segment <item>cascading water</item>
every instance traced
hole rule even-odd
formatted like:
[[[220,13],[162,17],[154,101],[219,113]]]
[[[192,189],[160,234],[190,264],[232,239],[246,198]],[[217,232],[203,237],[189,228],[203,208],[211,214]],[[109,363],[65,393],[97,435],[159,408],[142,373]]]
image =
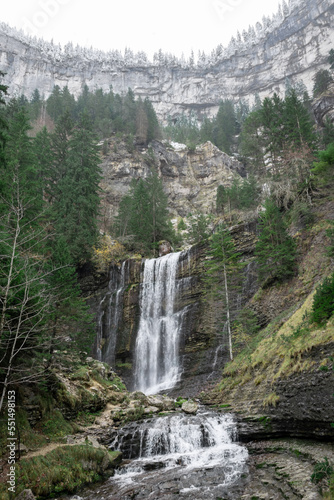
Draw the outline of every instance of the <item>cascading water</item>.
[[[109,279],[108,290],[106,294],[100,302],[97,317],[97,330],[95,354],[97,360],[107,363],[113,367],[115,363],[115,354],[117,338],[117,332],[121,315],[123,294],[125,285],[126,275],[127,261],[123,261],[120,273],[116,266],[111,269]]]
[[[241,497],[245,481],[246,463],[248,455],[246,448],[236,442],[236,426],[232,415],[219,413],[201,408],[196,415],[187,415],[179,409],[168,415],[130,423],[119,429],[109,429],[105,442],[113,450],[120,450],[125,460],[112,477],[103,484],[94,486],[80,493],[82,500],[154,500],[158,499],[169,500],[176,498],[198,500],[235,499]],[[190,254],[172,253],[160,258],[144,260],[140,296],[140,318],[134,353],[135,359],[134,388],[150,395],[175,386],[181,377],[182,365],[180,346],[188,326],[188,315],[193,310],[186,306],[192,284],[190,274]],[[100,326],[117,329],[119,304],[125,287],[124,268],[122,268],[121,279],[114,277],[114,284],[109,286],[109,292],[103,305],[106,316],[101,316]],[[115,351],[114,339],[104,353]],[[217,363],[218,351],[213,364]]]
[[[239,493],[244,481],[242,477],[247,470],[248,451],[245,447],[235,442],[235,424],[231,414],[222,415],[201,409],[196,415],[175,414],[125,426],[117,435],[110,447],[121,450],[124,458],[136,458],[127,462],[103,485],[87,492],[81,497],[86,500],[99,499],[111,500],[150,499],[163,499],[168,500],[174,498],[204,500],[221,498],[228,499],[240,498]]]
[[[177,279],[178,264],[181,252],[169,254],[163,257],[145,260],[140,301],[140,319],[135,348],[135,372],[134,377],[136,389],[148,394],[153,394],[174,387],[180,377],[181,372],[179,354],[180,335],[186,308],[180,309],[177,305],[177,300],[183,285],[183,280]]]

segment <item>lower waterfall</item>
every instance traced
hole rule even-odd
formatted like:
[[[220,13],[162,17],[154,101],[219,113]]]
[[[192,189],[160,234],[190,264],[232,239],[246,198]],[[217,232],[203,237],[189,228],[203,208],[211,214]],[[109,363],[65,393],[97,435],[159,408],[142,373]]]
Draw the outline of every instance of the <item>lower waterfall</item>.
[[[182,288],[182,280],[177,279],[178,264],[181,252],[169,254],[163,257],[145,260],[140,299],[140,319],[136,342],[134,384],[135,389],[148,394],[153,394],[174,387],[181,375],[181,370],[179,356],[179,344],[185,310],[177,307],[176,303],[179,293]]]
[[[245,447],[235,442],[236,434],[233,416],[229,414],[220,415],[210,410],[201,409],[196,415],[186,415],[180,411],[168,416],[128,424],[118,431],[110,444],[110,448],[122,451],[125,460],[123,466],[116,470],[115,475],[103,484],[89,489],[79,495],[84,500],[106,499],[111,500],[130,500],[134,498],[144,500],[181,498],[186,500],[233,499],[240,498],[240,492],[245,483],[247,472],[247,463],[248,453]]]

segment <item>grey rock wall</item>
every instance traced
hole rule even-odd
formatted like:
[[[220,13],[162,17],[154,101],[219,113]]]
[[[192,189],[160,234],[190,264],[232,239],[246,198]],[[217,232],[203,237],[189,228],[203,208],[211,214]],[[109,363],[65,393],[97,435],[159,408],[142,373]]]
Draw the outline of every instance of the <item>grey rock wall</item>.
[[[36,87],[46,99],[56,84],[62,87],[67,85],[72,93],[78,95],[85,83],[91,89],[101,88],[108,91],[111,84],[115,92],[122,93],[132,88],[137,96],[149,97],[161,119],[193,110],[199,115],[214,115],[221,100],[225,98],[239,99],[243,97],[252,99],[257,92],[261,97],[284,90],[287,77],[293,83],[302,80],[310,92],[313,85],[312,79],[317,70],[328,67],[327,62],[328,53],[334,43],[334,6],[332,0],[302,0],[298,2],[292,2],[292,10],[282,23],[270,32],[263,35],[256,44],[249,43],[237,48],[234,54],[230,49],[220,61],[202,68],[189,68],[171,64],[167,67],[154,64],[139,64],[118,66],[112,63],[108,64],[78,56],[58,60],[49,53],[7,34],[4,30],[0,30],[0,69],[6,73],[5,81],[9,86],[11,93],[23,93],[29,97]]]

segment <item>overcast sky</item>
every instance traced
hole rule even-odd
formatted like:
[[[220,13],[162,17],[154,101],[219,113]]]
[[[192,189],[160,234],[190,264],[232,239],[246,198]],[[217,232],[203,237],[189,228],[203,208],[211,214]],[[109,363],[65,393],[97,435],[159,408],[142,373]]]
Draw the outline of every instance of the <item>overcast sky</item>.
[[[30,34],[65,45],[69,41],[84,46],[91,46],[105,50],[116,49],[123,51],[126,46],[136,51],[144,50],[150,57],[161,48],[165,52],[171,52],[179,57],[182,53],[187,57],[193,49],[196,56],[199,49],[208,53],[220,43],[226,46],[232,36],[261,20],[263,15],[270,15],[278,11],[279,0],[106,0],[12,0],[3,3],[0,16],[1,20],[17,28],[22,28]]]

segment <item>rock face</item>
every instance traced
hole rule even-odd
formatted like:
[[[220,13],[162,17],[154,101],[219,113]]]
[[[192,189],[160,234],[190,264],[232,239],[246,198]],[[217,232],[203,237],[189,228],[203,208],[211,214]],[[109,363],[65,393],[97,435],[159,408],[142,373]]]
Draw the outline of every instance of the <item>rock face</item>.
[[[102,163],[103,181],[101,186],[104,192],[102,196],[103,210],[105,219],[110,221],[117,212],[120,200],[128,191],[132,179],[145,178],[151,173],[152,168],[157,171],[163,183],[164,190],[168,196],[170,212],[174,215],[184,217],[190,212],[199,211],[208,213],[215,209],[217,189],[219,185],[230,186],[234,178],[244,174],[243,164],[221,151],[209,141],[197,147],[192,153],[186,146],[157,141],[152,142],[149,149],[135,150],[129,153],[121,141],[117,142],[116,138],[112,137],[109,141],[109,150]]]
[[[62,57],[58,57],[55,48],[51,46],[48,50],[11,34],[2,27],[0,34],[0,69],[7,74],[4,81],[9,85],[11,93],[23,93],[29,97],[36,88],[47,98],[55,85],[62,87],[66,85],[77,97],[85,83],[91,89],[101,88],[107,92],[112,84],[115,93],[124,93],[131,87],[137,96],[149,97],[161,119],[193,110],[200,115],[215,115],[220,101],[225,98],[239,99],[243,97],[253,97],[256,92],[262,97],[284,90],[287,77],[293,83],[302,80],[310,92],[313,85],[312,79],[316,71],[327,67],[328,53],[333,44],[334,7],[331,0],[303,0],[290,2],[290,12],[285,12],[284,17],[270,29],[261,27],[255,41],[249,40],[245,43],[230,45],[228,50],[223,51],[222,56],[201,67],[185,67],[175,61],[166,65],[160,62],[153,64],[146,61],[135,63],[131,61],[121,64],[110,57],[102,60],[89,58],[86,53],[65,52]]]
[[[330,88],[314,101],[313,106],[313,111],[318,125],[323,126],[328,121],[334,123],[334,85],[331,85]]]

